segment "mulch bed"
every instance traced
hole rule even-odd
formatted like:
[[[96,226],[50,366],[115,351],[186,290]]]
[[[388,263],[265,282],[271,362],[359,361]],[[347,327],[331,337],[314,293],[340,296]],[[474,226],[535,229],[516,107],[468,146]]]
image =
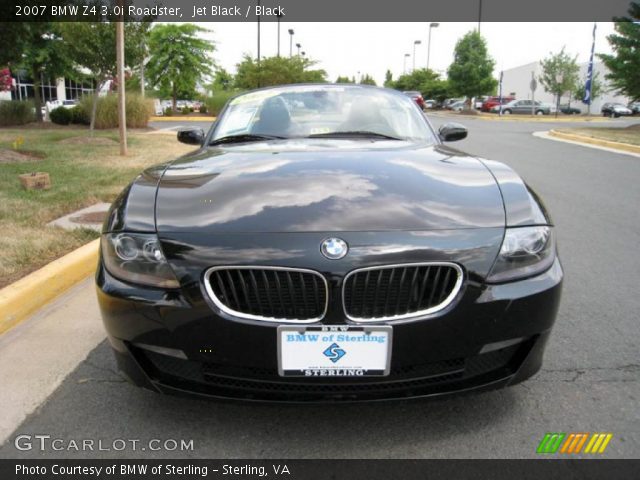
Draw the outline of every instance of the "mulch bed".
[[[18,151],[4,148],[0,148],[0,163],[16,163],[29,162],[41,160],[46,157],[42,152],[26,151],[22,150]]]

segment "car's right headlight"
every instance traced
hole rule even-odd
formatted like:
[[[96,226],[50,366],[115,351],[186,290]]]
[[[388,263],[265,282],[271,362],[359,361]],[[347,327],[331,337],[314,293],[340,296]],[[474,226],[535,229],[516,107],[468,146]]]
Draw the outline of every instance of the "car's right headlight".
[[[101,238],[101,247],[102,257],[106,268],[112,275],[121,280],[133,283],[162,288],[178,288],[179,284],[172,270],[165,259],[158,237],[154,234],[146,234],[122,232],[121,233],[103,234]]]
[[[539,274],[551,267],[556,257],[556,249],[553,228],[549,226],[532,226],[530,227],[522,227],[506,228],[505,234],[499,254],[487,279],[488,283],[498,283],[515,280]]]

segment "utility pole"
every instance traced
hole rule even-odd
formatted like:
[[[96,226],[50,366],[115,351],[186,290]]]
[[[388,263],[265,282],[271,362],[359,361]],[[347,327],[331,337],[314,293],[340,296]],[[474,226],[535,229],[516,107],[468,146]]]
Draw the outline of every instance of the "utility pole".
[[[479,0],[479,4],[478,19],[478,32],[480,35],[481,31],[481,27],[482,9],[482,0]]]
[[[118,0],[117,3],[120,9],[119,19],[116,23],[116,43],[117,65],[118,93],[118,116],[120,145],[120,156],[126,156],[128,152],[127,143],[126,120],[125,85],[124,58],[124,0]]]

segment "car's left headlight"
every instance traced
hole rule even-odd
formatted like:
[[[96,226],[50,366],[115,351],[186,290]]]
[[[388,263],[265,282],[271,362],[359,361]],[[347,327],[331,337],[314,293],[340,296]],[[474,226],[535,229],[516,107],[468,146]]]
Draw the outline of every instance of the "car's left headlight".
[[[531,227],[523,227],[507,228],[499,254],[487,279],[488,283],[499,283],[529,277],[541,273],[549,268],[554,262],[556,255],[556,249],[553,228],[549,226],[533,226]]]
[[[165,259],[158,237],[154,234],[145,234],[121,232],[122,233],[104,234],[101,238],[101,246],[102,256],[106,269],[114,276],[124,281],[155,287],[168,288],[178,288],[179,284],[172,270]]]

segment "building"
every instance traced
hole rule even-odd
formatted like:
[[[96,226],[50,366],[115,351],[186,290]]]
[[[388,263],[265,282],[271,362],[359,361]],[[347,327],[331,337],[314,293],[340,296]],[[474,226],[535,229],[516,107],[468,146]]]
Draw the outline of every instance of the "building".
[[[538,61],[503,71],[503,85],[502,89],[503,95],[512,95],[519,99],[531,99],[532,94],[530,88],[530,84],[533,74],[537,79],[542,73],[542,68],[539,61]],[[626,105],[629,101],[628,98],[611,93],[606,93],[601,96],[593,99],[591,106],[591,113],[599,113],[602,105],[608,102],[618,102]],[[538,80],[538,85],[534,95],[534,100],[555,105],[555,96],[546,92]],[[585,114],[587,111],[587,106],[580,101],[572,100],[568,94],[561,99],[562,104],[568,103],[571,99],[571,105],[582,110]],[[603,63],[599,62],[594,62],[594,75],[599,71],[599,79],[604,82],[607,70]],[[579,74],[580,78],[587,78],[588,63],[583,63],[579,65],[580,69]]]
[[[51,102],[77,99],[83,95],[93,93],[93,81],[80,82],[67,78],[50,79],[43,76],[41,79],[41,96],[43,104]],[[33,80],[23,72],[12,72],[13,84],[12,91],[0,92],[0,100],[25,100],[34,98],[34,87]]]

